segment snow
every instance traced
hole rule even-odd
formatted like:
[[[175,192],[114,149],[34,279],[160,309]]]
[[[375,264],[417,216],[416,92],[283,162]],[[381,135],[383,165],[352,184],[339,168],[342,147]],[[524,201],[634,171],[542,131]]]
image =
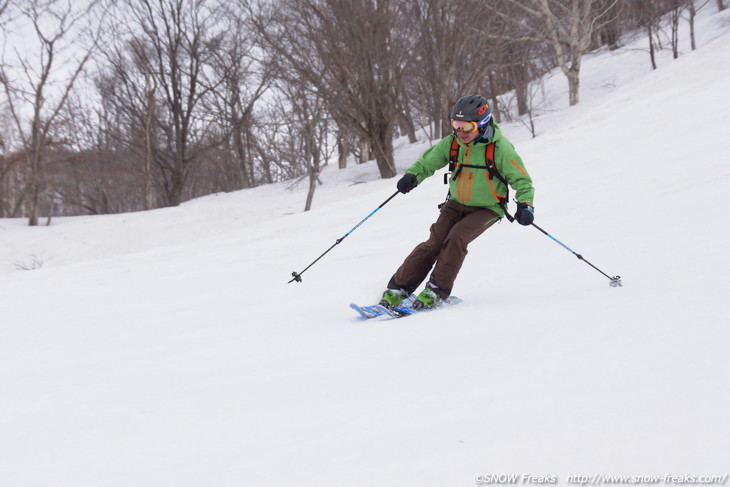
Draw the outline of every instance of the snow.
[[[289,283],[292,271],[300,271],[394,192],[396,180],[380,180],[374,162],[341,170],[328,166],[310,212],[302,213],[307,189],[280,184],[202,198],[174,208],[131,214],[53,219],[52,226],[29,228],[24,220],[0,219],[0,484],[7,487],[169,486],[443,486],[476,485],[488,474],[551,475],[564,485],[576,475],[725,475],[730,473],[729,312],[727,308],[730,236],[725,200],[730,184],[730,96],[730,14],[706,7],[698,18],[699,49],[672,61],[664,51],[654,72],[639,39],[622,51],[592,54],[584,62],[580,105],[568,109],[565,79],[553,75],[545,89],[555,109],[538,118],[538,138],[516,124],[501,125],[524,159],[536,185],[536,223],[610,275],[621,275],[624,288],[609,288],[608,280],[533,228],[501,222],[474,242],[453,292],[466,301],[457,307],[396,321],[358,321],[348,303],[373,303],[405,255],[426,236],[446,191],[440,172],[407,195],[398,195],[303,275],[303,283]],[[405,169],[429,144],[397,144],[397,166]]]

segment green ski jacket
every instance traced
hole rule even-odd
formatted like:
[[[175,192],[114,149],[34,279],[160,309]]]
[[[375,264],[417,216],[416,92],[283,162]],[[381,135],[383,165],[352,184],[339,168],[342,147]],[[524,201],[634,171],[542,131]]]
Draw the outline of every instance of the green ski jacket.
[[[490,180],[486,162],[485,153],[489,142],[494,142],[494,162],[497,170],[516,192],[515,200],[533,206],[534,191],[532,180],[510,141],[502,135],[500,128],[494,123],[494,137],[486,142],[473,142],[465,145],[457,139],[459,146],[457,164],[455,170],[456,178],[450,177],[448,198],[467,206],[485,207],[504,217],[504,211],[500,204],[500,197],[504,198],[507,192],[505,185],[496,176]],[[449,163],[451,145],[456,135],[450,134],[423,153],[421,157],[405,171],[416,176],[419,184]],[[458,167],[463,164],[474,166],[483,166],[485,169],[470,167]]]

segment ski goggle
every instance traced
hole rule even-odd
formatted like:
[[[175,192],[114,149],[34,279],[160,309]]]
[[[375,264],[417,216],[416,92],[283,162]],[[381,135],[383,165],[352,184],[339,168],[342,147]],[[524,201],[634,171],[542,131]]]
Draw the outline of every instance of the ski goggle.
[[[451,119],[451,124],[454,130],[462,132],[474,132],[478,130],[478,126],[477,122],[471,121],[465,121],[455,120]]]
[[[481,120],[477,122],[473,121],[464,121],[451,119],[451,123],[452,127],[455,131],[466,132],[474,132],[485,125],[492,119],[491,112],[486,115],[486,117]]]

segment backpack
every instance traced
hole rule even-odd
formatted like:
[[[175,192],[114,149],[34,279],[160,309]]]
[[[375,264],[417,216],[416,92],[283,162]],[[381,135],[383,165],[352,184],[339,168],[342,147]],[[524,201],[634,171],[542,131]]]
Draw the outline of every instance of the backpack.
[[[511,223],[513,217],[508,213],[509,190],[509,184],[506,178],[500,174],[496,167],[494,159],[495,142],[488,143],[485,152],[485,157],[486,167],[474,165],[458,163],[458,155],[460,147],[456,136],[453,136],[449,156],[449,166],[448,173],[444,174],[444,184],[448,184],[450,180],[455,180],[463,167],[475,169],[487,170],[490,183],[495,177],[505,185],[506,191],[505,196],[495,195],[499,202],[500,207],[505,211],[505,215]],[[449,179],[449,174],[453,175]],[[447,200],[449,195],[447,194]]]

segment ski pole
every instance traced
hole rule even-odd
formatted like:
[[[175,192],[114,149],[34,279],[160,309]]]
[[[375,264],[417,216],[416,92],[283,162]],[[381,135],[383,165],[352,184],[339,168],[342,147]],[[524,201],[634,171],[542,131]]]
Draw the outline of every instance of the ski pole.
[[[602,271],[585,259],[582,255],[577,253],[553,236],[534,223],[530,224],[547,236],[567,250],[575,255],[578,259],[583,261],[589,265],[602,274],[610,280],[609,285],[612,287],[621,287],[622,285],[620,278],[620,276],[611,277]]]
[[[288,282],[289,283],[296,281],[298,282],[302,282],[301,274],[302,274],[311,267],[325,255],[341,242],[361,225],[397,195],[401,192],[397,191],[387,199],[345,234],[340,238],[328,249],[310,264],[305,269],[298,273],[296,271],[292,272],[293,279]]]

